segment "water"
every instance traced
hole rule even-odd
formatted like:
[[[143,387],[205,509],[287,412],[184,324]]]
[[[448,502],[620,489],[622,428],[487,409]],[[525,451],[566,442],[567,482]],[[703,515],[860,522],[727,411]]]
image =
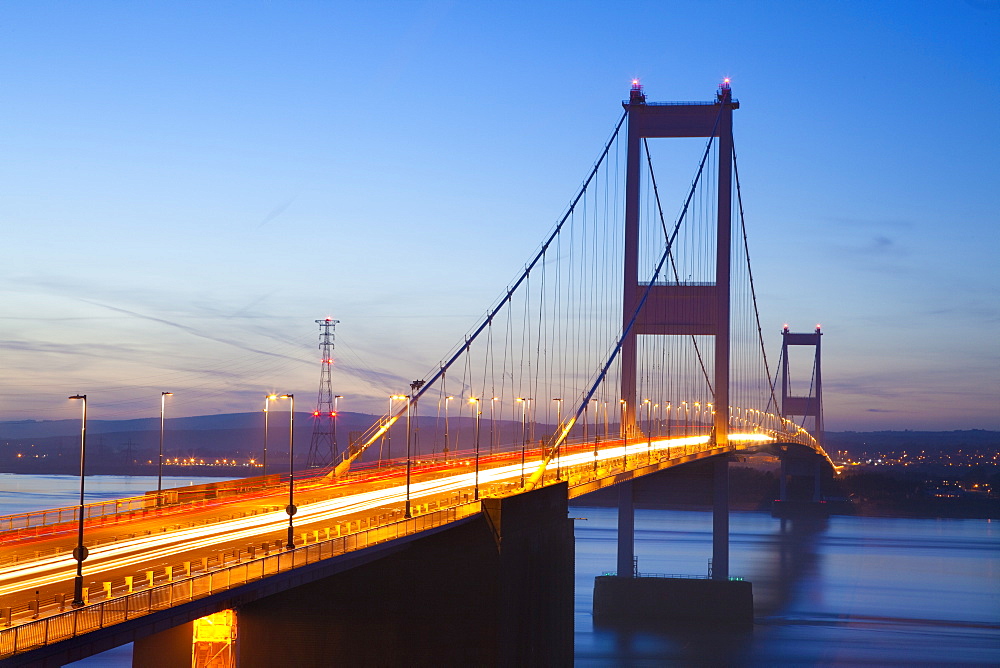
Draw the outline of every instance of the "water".
[[[756,619],[752,633],[732,633],[666,629],[661,633],[630,633],[594,628],[591,617],[593,577],[615,568],[616,513],[615,509],[576,507],[570,510],[576,521],[575,641],[577,666],[800,665],[812,666],[901,665],[1000,665],[1000,521],[833,517],[827,523],[781,522],[764,513],[733,512],[731,516],[731,573],[754,582]],[[707,512],[636,510],[636,552],[641,573],[705,574],[711,550],[711,514]],[[70,505],[78,500],[78,479],[68,476],[32,476],[0,474],[0,514]],[[91,476],[87,478],[88,502],[137,494],[155,488],[156,477]],[[131,645],[69,665],[112,668],[131,666]],[[196,484],[218,479],[171,476],[165,486]]]
[[[746,665],[997,665],[1000,661],[1000,523],[995,521],[880,518],[834,516],[827,522],[782,523],[765,513],[731,513],[731,574],[754,582],[755,622],[752,633],[679,630],[660,633],[630,633],[594,628],[591,617],[593,577],[615,568],[615,509],[573,508],[574,516],[588,518],[576,522],[577,550],[575,620],[576,666]],[[636,552],[641,573],[705,574],[711,550],[711,514],[707,512],[637,510],[636,515]]]

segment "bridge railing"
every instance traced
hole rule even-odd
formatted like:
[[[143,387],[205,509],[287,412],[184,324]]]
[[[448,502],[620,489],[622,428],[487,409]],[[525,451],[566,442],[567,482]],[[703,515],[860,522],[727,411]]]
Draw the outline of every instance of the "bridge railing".
[[[480,512],[480,503],[466,503],[342,536],[305,545],[276,554],[250,559],[240,563],[145,589],[0,630],[0,660],[5,658],[171,607],[235,588],[289,570],[453,522]]]

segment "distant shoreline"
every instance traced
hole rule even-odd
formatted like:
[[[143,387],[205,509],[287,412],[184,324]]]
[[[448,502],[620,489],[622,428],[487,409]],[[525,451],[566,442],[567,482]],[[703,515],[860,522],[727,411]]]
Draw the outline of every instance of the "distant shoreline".
[[[262,474],[259,470],[244,466],[217,466],[213,465],[195,466],[165,466],[163,468],[163,476],[210,477],[230,477],[234,478],[251,477]],[[119,466],[95,465],[92,471],[89,466],[85,476],[105,475],[112,476],[149,476],[156,477],[158,473],[158,467],[152,465],[132,466]],[[31,475],[62,475],[79,476],[79,468],[70,466],[34,466],[28,464],[14,471],[12,467],[4,467],[0,469],[0,473]]]

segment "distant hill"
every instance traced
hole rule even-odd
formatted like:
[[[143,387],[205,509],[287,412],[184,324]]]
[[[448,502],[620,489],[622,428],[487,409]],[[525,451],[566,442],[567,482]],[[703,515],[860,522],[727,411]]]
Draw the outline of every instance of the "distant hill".
[[[173,418],[166,419],[164,455],[167,459],[196,457],[203,460],[261,458],[263,451],[263,412]],[[72,473],[78,470],[80,421],[71,419],[51,421],[0,421],[0,472]],[[134,420],[88,420],[88,471],[100,473],[153,466],[159,456],[159,419],[154,417]],[[920,431],[828,432],[825,436],[828,451],[848,450],[853,456],[865,452],[920,451],[953,452],[969,450],[1000,452],[1000,432],[979,430],[932,432]],[[273,411],[271,415],[268,442],[268,462],[288,461],[287,412]],[[341,412],[338,419],[338,444],[342,450],[379,418],[368,414]],[[295,449],[297,465],[304,465],[307,459],[314,423],[310,412],[302,412],[295,415]],[[386,456],[399,457],[405,454],[405,421],[401,421],[393,428],[390,440],[373,446],[364,456],[365,460]],[[424,451],[443,442],[443,422],[435,417],[425,416],[419,419],[420,434],[414,441],[415,452]],[[452,417],[449,438],[452,450],[473,448],[474,419]],[[495,425],[497,443],[521,443],[521,425],[519,421],[498,421]],[[554,426],[539,424],[535,427],[535,441],[553,432]],[[489,448],[489,427],[484,419],[481,436],[481,448]],[[618,425],[610,425],[611,433],[617,433]]]
[[[166,460],[193,458],[211,463],[217,459],[260,460],[263,454],[263,416],[257,412],[166,419],[164,434],[164,455]],[[79,469],[80,420],[75,420],[0,422],[0,472],[27,473],[76,473]],[[111,421],[88,420],[87,441],[87,469],[89,473],[149,473],[144,467],[154,467],[158,459],[160,431],[159,418],[150,419]],[[273,411],[270,416],[268,440],[268,467],[287,467],[288,447],[288,412]],[[337,424],[337,441],[341,452],[381,417],[358,413],[340,412]],[[414,454],[426,453],[443,442],[443,421],[426,415],[414,421],[418,429],[412,442]],[[399,420],[393,428],[389,439],[382,440],[364,453],[363,460],[404,456],[406,444],[405,421]],[[311,411],[295,414],[295,458],[297,467],[306,466],[314,425]],[[452,417],[449,421],[449,442],[452,450],[471,450],[474,446],[474,419]],[[496,443],[521,443],[521,422],[498,420],[495,425]],[[481,424],[481,447],[485,452],[489,446],[489,426]],[[218,471],[189,469],[184,474],[219,475]],[[537,425],[539,438],[553,428]]]
[[[80,419],[68,419],[66,420],[40,421],[29,420],[17,421],[0,421],[0,441],[16,439],[35,439],[58,436],[72,436],[80,434]],[[262,412],[213,415],[173,418],[167,418],[166,423],[171,430],[208,430],[254,428],[262,424]],[[104,420],[88,419],[88,434],[100,434],[159,431],[159,417],[126,420]],[[301,419],[309,418],[309,413],[302,413]],[[278,416],[278,411],[274,411],[272,417]],[[295,418],[300,419],[299,412]]]

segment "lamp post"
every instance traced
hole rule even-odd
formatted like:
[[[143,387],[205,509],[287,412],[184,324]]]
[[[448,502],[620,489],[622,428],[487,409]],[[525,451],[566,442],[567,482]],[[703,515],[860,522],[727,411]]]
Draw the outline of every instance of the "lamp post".
[[[522,436],[521,471],[520,484],[523,488],[524,483],[525,461],[526,439],[527,439],[526,428],[527,399],[518,397],[515,401],[522,404]]]
[[[162,474],[164,451],[164,447],[165,403],[166,396],[172,396],[173,392],[161,392],[160,428],[159,443],[158,477],[157,496],[157,505],[160,505],[161,501],[160,493],[162,490]]]
[[[480,399],[475,397],[470,397],[469,402],[472,405],[475,412],[475,492],[474,499],[479,500],[479,466],[480,444],[480,420],[481,416],[480,403]]]
[[[648,416],[647,421],[649,425],[648,445],[647,458],[647,463],[651,462],[652,451],[651,448],[651,435],[652,431],[651,424],[651,418],[652,417]],[[657,403],[652,405],[651,412],[658,412],[659,404]],[[648,407],[647,411],[649,414],[650,410]]]
[[[536,422],[535,415],[532,410],[531,403],[534,399],[529,397],[530,398],[526,398],[527,410],[528,413],[531,413],[531,417],[528,421],[528,442],[533,442],[535,434],[535,426]]]
[[[387,457],[391,460],[391,428],[387,428],[385,436]],[[392,400],[399,400],[406,401],[410,398],[406,395],[399,394],[390,396],[390,415],[389,420],[391,421],[393,414]]]
[[[608,408],[608,401],[603,401],[604,423],[604,440],[607,441],[610,439],[609,429]]]
[[[411,505],[411,472],[412,464],[411,457],[412,449],[411,445],[412,439],[412,431],[411,420],[416,420],[416,399],[417,393],[424,384],[425,380],[415,380],[410,383],[411,392],[407,409],[407,430],[406,481],[405,518],[412,518]]]
[[[592,397],[591,402],[594,408],[594,412],[593,417],[594,421],[593,425],[594,433],[595,443],[600,440],[600,431],[599,427],[600,417],[600,406],[598,400]]]
[[[669,458],[670,449],[669,442],[671,438],[671,417],[670,413],[671,409],[671,404],[669,401],[666,405],[666,423],[668,444],[667,453]]]
[[[500,401],[499,397],[494,396],[491,398],[490,411],[490,454],[494,454],[494,446],[496,441],[495,432],[495,402]]]
[[[445,461],[447,461],[447,457],[449,453],[450,438],[449,431],[449,402],[455,397],[451,396],[447,396],[445,399],[445,416],[444,445],[443,452]]]
[[[78,394],[68,398],[72,400],[82,400],[82,418],[80,456],[80,501],[78,513],[78,538],[77,545],[72,554],[77,562],[77,570],[74,582],[74,597],[72,603],[74,607],[84,606],[83,593],[83,584],[82,565],[88,554],[87,548],[83,546],[84,516],[85,511],[84,502],[84,493],[87,413],[87,396]]]
[[[332,417],[333,421],[333,445],[335,454],[339,451],[337,439],[337,422],[339,418],[339,399],[343,399],[343,395],[334,395],[334,408]]]
[[[714,443],[716,438],[715,429],[714,419],[715,411],[712,403],[708,402],[706,405],[706,412],[707,416],[706,419],[709,423],[711,425],[709,431],[712,443]]]
[[[264,416],[263,453],[262,463],[263,475],[267,476],[267,455],[268,433],[269,401],[279,398],[274,394],[265,395],[265,402],[263,412]]]
[[[379,466],[382,467],[382,451],[385,450],[386,456],[387,459],[391,460],[391,441],[390,428],[393,412],[393,402],[398,396],[394,394],[389,396],[388,413],[385,423],[386,428],[385,432],[382,436],[382,442],[380,447]]]
[[[558,435],[562,426],[561,422],[562,406],[563,398],[554,398],[553,400],[557,405],[557,418],[556,437],[558,441],[556,450],[557,476],[557,480],[561,480],[561,471],[560,467],[561,461],[561,440]]]
[[[651,449],[651,438],[650,431],[651,427],[650,410],[652,405],[650,399],[647,398],[642,401],[642,405],[646,406],[647,414],[647,423],[646,427],[647,439],[647,461],[648,463],[649,453]],[[641,422],[641,414],[638,417]]]
[[[594,417],[593,429],[594,433],[594,470],[596,471],[598,466],[599,452],[599,407],[597,399],[591,399],[588,403],[588,411],[590,404],[593,404],[594,410],[593,418]]]
[[[620,416],[620,436],[623,442],[623,460],[624,458],[623,466],[627,469],[627,446],[628,444],[625,431],[625,421],[627,402],[625,399],[620,399],[621,411]]]
[[[278,398],[286,398],[290,400],[289,441],[289,503],[285,510],[289,518],[287,549],[294,549],[293,515],[298,511],[294,503],[294,394],[284,394]]]

